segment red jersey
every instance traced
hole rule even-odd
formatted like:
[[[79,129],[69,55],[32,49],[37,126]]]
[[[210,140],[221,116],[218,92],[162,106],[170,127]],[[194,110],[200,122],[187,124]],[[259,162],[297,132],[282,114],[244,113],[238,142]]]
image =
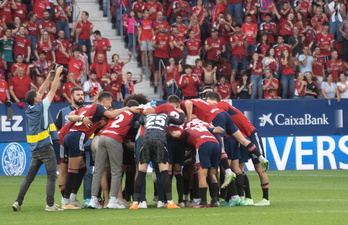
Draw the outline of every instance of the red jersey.
[[[170,50],[170,54],[172,58],[173,57],[178,58],[183,57],[183,51],[178,48],[174,46],[174,48]],[[185,41],[184,37],[180,36],[171,36],[171,40],[172,42],[174,41],[181,46],[184,46],[184,39]]]
[[[49,44],[49,42],[43,41],[39,41],[37,44],[36,48],[38,53],[42,51],[44,51],[46,54],[46,60],[51,61],[53,60],[52,52],[53,48],[52,50],[52,45]]]
[[[277,27],[275,23],[271,22],[268,24],[264,22],[260,24],[260,31],[262,31],[266,33],[268,38],[268,43],[273,44],[275,43],[275,39],[273,33],[271,32],[277,31]]]
[[[178,25],[180,24],[175,23],[171,25],[174,26],[178,27],[179,34],[178,35],[182,37],[185,37],[185,33],[187,32],[187,26],[184,24]]]
[[[139,28],[141,28],[141,34],[140,41],[149,41],[153,39],[153,24],[152,20],[148,19],[144,19],[144,20],[139,21]]]
[[[69,62],[69,57],[68,57],[63,53],[63,49],[61,45],[57,43],[54,44],[56,44],[56,48],[54,50],[56,58],[56,62],[59,64],[68,64]],[[70,46],[70,42],[68,40],[64,39],[62,40],[60,40],[60,41],[65,49],[65,51],[67,54]]]
[[[39,29],[37,23],[33,23],[29,21],[25,21],[24,24],[24,25],[28,31],[28,35],[30,35],[38,37],[39,33]]]
[[[275,89],[274,85],[272,84],[274,83],[275,84],[279,84],[279,81],[275,78],[273,78],[273,83],[272,83],[269,85],[267,89],[263,91],[263,95],[264,99],[268,99],[270,96],[268,92],[269,89],[274,89],[275,91],[275,95],[277,98],[278,94],[278,89]],[[267,84],[268,82],[269,84],[269,80],[268,79],[264,79],[263,81],[263,85]]]
[[[117,79],[116,81],[112,81],[108,84],[106,86],[106,90],[112,94],[113,96],[113,101],[117,101],[118,100],[117,97],[117,93],[121,92],[121,86]]]
[[[192,110],[192,114],[195,114],[197,117],[199,119],[209,123],[213,121],[215,119],[216,115],[224,111],[212,105],[204,100],[200,99],[197,98],[197,99],[186,100],[181,102],[180,105],[181,108],[187,113],[186,111],[185,102],[188,101],[192,102],[193,106]]]
[[[273,47],[275,51],[275,55],[278,60],[279,61],[280,61],[281,53],[284,49],[287,49],[290,55],[292,54],[291,51],[291,47],[290,49],[289,45],[286,44],[280,45],[277,44],[273,46]]]
[[[128,132],[138,118],[137,114],[133,114],[131,111],[127,110],[118,115],[115,119],[109,119],[107,123],[104,128],[100,131],[99,135],[102,136],[106,136],[112,138],[121,143],[122,143]]]
[[[11,69],[11,73],[14,74],[14,73],[18,67],[22,67],[24,69],[24,73],[27,74],[28,69],[28,65],[23,63],[19,64],[18,63],[14,63],[13,65],[12,63]]]
[[[177,9],[182,9],[175,13],[174,16],[176,19],[176,16],[180,15],[182,16],[183,20],[187,20],[190,14],[190,12],[187,12],[184,10],[183,9],[191,9],[191,7],[189,3],[185,1],[181,0],[180,0],[173,2],[173,12]]]
[[[25,75],[21,78],[19,76],[15,76],[11,78],[9,85],[9,86],[13,86],[13,90],[15,94],[18,99],[24,99],[27,92],[30,90],[31,86],[32,80],[29,76]]]
[[[71,100],[71,89],[75,87],[75,85],[68,81],[64,84],[63,89],[63,93],[65,93]],[[78,83],[80,82],[75,81]],[[66,101],[67,103],[67,98]]]
[[[257,25],[258,24],[251,24],[243,23],[241,28],[241,32],[244,34],[246,34],[246,39],[249,44],[256,44],[256,38],[258,30]]]
[[[163,20],[160,22],[159,23],[156,19],[154,22],[153,20],[153,28],[155,32],[158,30],[160,25],[164,25],[166,29],[167,32],[170,31],[171,28],[168,22],[164,20]]]
[[[199,39],[195,39],[193,40],[189,39],[185,41],[185,45],[187,50],[187,55],[192,56],[198,56],[199,54],[199,50],[201,46],[201,41]]]
[[[12,18],[13,18],[12,11],[12,1],[10,0],[4,5],[4,7],[0,9],[1,21],[4,16],[5,18],[5,23],[13,23]]]
[[[153,41],[155,41],[155,45],[160,46],[162,46],[159,48],[158,46],[157,48],[155,47],[154,55],[155,57],[164,58],[169,58],[169,50],[170,46],[169,43],[171,40],[171,36],[168,34],[163,34],[159,33],[153,37]]]
[[[295,73],[294,68],[293,66],[289,66],[289,62],[285,65],[283,65],[283,61],[285,61],[281,59],[280,62],[282,75],[294,75]]]
[[[329,56],[330,54],[331,49],[331,45],[335,40],[332,34],[331,33],[323,34],[325,33],[321,33],[317,35],[317,40],[318,46],[319,46],[321,50],[320,51],[322,56]],[[322,48],[326,46],[330,47],[328,49],[324,49]]]
[[[17,4],[16,2],[17,9],[16,7],[16,9],[12,9],[13,11],[13,18],[17,16],[21,19],[22,22],[24,22],[26,18],[27,14],[27,8],[25,4],[23,3],[21,3]]]
[[[22,37],[18,35],[15,35],[11,37],[14,39],[14,50],[13,48],[14,55],[22,55],[25,59],[28,55],[28,47],[31,47],[31,43],[30,39],[26,37]]]
[[[322,17],[317,18],[319,17],[314,16],[313,18],[312,16],[311,23],[311,24],[315,24],[314,29],[317,32],[321,32],[322,30],[322,23],[324,22],[328,22],[328,18],[326,17],[320,16]]]
[[[225,16],[226,12],[226,8],[227,8],[225,4],[223,3],[222,3],[218,5],[217,4],[214,11],[213,12],[212,21],[213,23],[217,21],[218,19],[218,17],[219,13],[223,13]]]
[[[4,35],[4,23],[1,19],[0,21],[0,37],[1,39]]]
[[[103,49],[106,47],[107,48],[111,47],[111,45],[109,39],[105,38],[100,39],[102,40],[93,40],[92,45],[95,47],[94,62],[97,62],[98,55],[99,53],[103,53],[105,55],[104,62],[107,62],[107,50]]]
[[[105,63],[92,63],[92,65],[90,67],[90,71],[92,71],[96,72],[97,78],[96,78],[99,83],[104,83],[101,81],[102,77],[103,77],[107,75],[107,73],[110,73],[111,71],[109,64],[108,64],[104,62]]]
[[[344,64],[342,60],[338,59],[336,60],[330,59],[330,60],[326,62],[326,69],[330,68],[332,69],[331,74],[333,78],[334,83],[336,80],[337,82],[338,74],[338,73],[343,70],[343,66]],[[342,70],[341,69],[342,67]]]
[[[201,81],[203,80],[203,76],[204,70],[201,68],[197,66],[193,67],[193,69],[192,74],[198,77],[200,80]]]
[[[279,21],[280,29],[280,30],[279,34],[285,36],[285,35],[289,35],[291,36],[293,35],[292,30],[292,28],[290,24],[282,17],[281,17]]]
[[[217,55],[217,51],[220,51],[220,53],[222,49],[222,45],[224,45],[225,44],[223,38],[218,37],[217,39],[209,38],[206,39],[205,44],[206,45],[208,45],[214,47],[208,51],[207,54],[207,59],[215,61],[217,61],[219,60],[219,56]]]
[[[156,20],[156,16],[158,11],[164,12],[163,9],[163,8],[162,4],[156,1],[152,2],[154,3],[146,2],[144,5],[144,9],[147,9],[149,11],[150,15],[149,14],[149,19],[153,21]]]
[[[5,80],[1,80],[0,83],[0,102],[4,103],[5,102],[7,101],[6,91],[8,91],[8,85],[6,81]]]
[[[263,75],[263,70],[260,71],[261,68],[262,70],[262,61],[260,60],[256,63],[256,67],[254,67],[254,63],[251,63],[252,66],[251,71],[251,75]]]
[[[302,82],[298,81],[296,81],[295,84],[295,93],[297,93],[297,96],[302,97],[305,95],[305,91],[306,87],[303,87],[301,92],[298,92],[298,91],[301,87],[302,86]],[[296,94],[295,95],[296,97]]]
[[[192,15],[195,15],[196,13],[198,21],[201,21],[204,15],[204,9],[203,7],[199,8],[198,6],[194,6],[192,9]]]
[[[70,10],[70,6],[68,5],[67,4],[63,10],[62,7],[61,7],[57,5],[55,6],[54,7],[54,11],[56,15],[59,11],[60,12],[60,16],[57,18],[55,19],[58,20],[63,21],[67,21],[69,20],[68,15],[68,14]]]
[[[81,21],[77,23],[76,28],[77,29],[78,29],[82,28],[81,32],[78,36],[78,39],[89,40],[90,38],[90,31],[93,24],[92,23],[88,21],[84,22],[85,21]]]
[[[171,71],[172,72],[169,72],[170,68],[170,66],[166,66],[166,70],[165,68],[167,74],[167,78],[166,80],[168,81],[172,79],[176,79],[175,80],[178,85],[180,78],[180,74],[178,66],[179,67],[178,65],[175,65]]]
[[[307,18],[308,14],[308,8],[311,7],[309,3],[310,2],[308,2],[305,0],[304,1],[303,0],[301,4],[300,2],[300,7],[299,12],[300,12],[302,13],[304,18]]]
[[[37,17],[37,18],[42,20],[43,18],[43,14],[44,10],[45,10],[49,8],[49,4],[47,0],[33,0],[33,12],[35,12],[35,13]]]
[[[104,113],[107,109],[103,106],[99,104],[89,104],[85,106],[76,110],[74,115],[77,115],[87,117],[92,117],[89,119],[93,122],[93,126],[87,127],[84,123],[80,122],[76,122],[71,125],[70,126],[69,132],[78,131],[84,132],[85,134],[85,140],[86,140],[95,132],[99,125],[99,124],[103,117]],[[65,125],[63,126],[65,126],[69,124],[69,123]]]
[[[111,66],[111,70],[118,73],[118,74],[122,74],[122,69],[124,66],[124,62],[118,62],[116,65],[112,64]]]
[[[38,26],[40,30],[49,28],[50,29],[55,28],[56,26],[55,22],[51,21],[41,21],[43,22],[39,23],[39,26]],[[51,33],[49,34],[50,38],[51,41],[55,40],[55,34],[51,34]]]
[[[218,108],[223,110],[227,112],[230,116],[240,131],[248,137],[250,137],[252,134],[256,129],[249,120],[240,110],[235,107],[224,101],[220,101],[217,105]]]
[[[200,127],[191,127],[185,128],[183,132],[182,133],[181,138],[186,140],[185,141],[189,144],[192,145],[197,149],[203,144],[207,142],[212,142],[219,143],[218,141],[213,134],[209,131],[207,127],[202,126]]]
[[[221,99],[229,99],[231,94],[230,88],[231,90],[230,84],[227,82],[226,82],[223,84],[219,83],[218,86],[217,94],[218,93],[219,93],[221,97]]]
[[[312,71],[315,76],[319,76],[322,77],[324,76],[323,71],[323,70],[325,63],[325,59],[322,57],[315,57],[316,63],[314,64],[313,62],[312,67]]]
[[[78,81],[79,77],[80,79],[81,71],[85,70],[84,69],[84,65],[83,61],[75,59],[74,57],[70,56],[69,62],[68,65],[68,73],[73,72],[74,72],[75,76],[75,77]]]
[[[231,46],[231,53],[233,57],[233,55],[240,56],[244,56],[246,55],[244,41],[244,35],[242,34],[238,34],[240,35],[235,34],[230,36],[229,41],[231,44],[237,40],[238,40],[236,45],[233,49]]]
[[[143,12],[145,3],[143,2],[144,3],[140,3],[136,1],[135,1],[132,6],[132,9],[140,13],[141,13]]]
[[[192,97],[197,96],[197,91],[196,86],[202,85],[200,80],[197,76],[193,75],[190,75],[184,74],[182,75],[181,75],[178,86],[181,88],[183,93],[181,94],[185,97]]]

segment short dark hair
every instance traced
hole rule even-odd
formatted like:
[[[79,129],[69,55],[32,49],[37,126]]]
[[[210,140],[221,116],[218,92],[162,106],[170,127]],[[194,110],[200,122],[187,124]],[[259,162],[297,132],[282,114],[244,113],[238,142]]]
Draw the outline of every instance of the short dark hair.
[[[82,53],[80,49],[78,48],[74,48],[73,51],[73,53],[77,51],[77,52]]]
[[[132,99],[128,101],[126,105],[127,107],[138,106],[139,106],[139,105],[138,101],[137,101],[133,99]]]
[[[222,101],[221,100],[221,99],[218,93],[210,91],[206,93],[205,98],[208,99],[208,98],[212,100],[214,100],[218,102]]]
[[[78,87],[75,87],[71,89],[71,94],[72,96],[74,92],[77,91],[83,91],[83,89]]]
[[[98,102],[101,102],[105,99],[109,99],[111,98],[112,100],[113,96],[110,92],[104,91],[105,92],[101,92],[98,96]]]
[[[25,101],[30,105],[34,105],[36,95],[37,95],[36,91],[32,90],[31,90],[27,92],[25,96]]]
[[[176,95],[170,95],[167,100],[167,102],[172,103],[180,104],[179,103],[181,102],[180,98]]]
[[[89,13],[86,11],[82,11],[83,14],[84,12],[86,16],[89,17]]]
[[[98,30],[96,30],[92,33],[99,36],[101,36],[101,32]]]

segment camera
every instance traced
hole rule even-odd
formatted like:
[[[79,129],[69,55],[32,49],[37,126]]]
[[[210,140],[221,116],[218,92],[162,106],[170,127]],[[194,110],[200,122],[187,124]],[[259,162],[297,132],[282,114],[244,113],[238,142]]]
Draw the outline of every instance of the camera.
[[[59,66],[63,66],[62,65],[55,63],[52,64],[52,68],[51,72],[54,72]],[[62,74],[67,74],[68,71],[67,68],[63,68]]]

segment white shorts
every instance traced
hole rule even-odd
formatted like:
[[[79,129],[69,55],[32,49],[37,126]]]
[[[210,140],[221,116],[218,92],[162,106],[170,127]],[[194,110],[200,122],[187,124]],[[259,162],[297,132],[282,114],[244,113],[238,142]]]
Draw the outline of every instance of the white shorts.
[[[188,55],[186,58],[186,64],[193,66],[197,65],[195,63],[196,58],[197,59],[200,59],[200,56],[196,55],[198,56],[192,56]]]
[[[153,47],[152,46],[152,41],[141,41],[141,47],[140,45],[141,51],[154,51]]]

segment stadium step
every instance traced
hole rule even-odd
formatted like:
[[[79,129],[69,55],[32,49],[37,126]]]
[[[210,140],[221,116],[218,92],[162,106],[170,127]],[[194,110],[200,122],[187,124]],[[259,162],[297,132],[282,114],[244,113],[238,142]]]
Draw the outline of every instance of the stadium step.
[[[98,30],[101,32],[102,36],[109,39],[112,47],[110,52],[108,52],[108,62],[111,63],[111,56],[114,54],[118,54],[120,57],[120,61],[124,61],[128,59],[128,50],[125,46],[124,42],[120,36],[116,36],[116,30],[112,28],[111,22],[109,22],[107,17],[103,17],[103,12],[99,8],[98,3],[94,0],[82,0],[78,2],[78,5],[80,12],[85,11],[89,12],[89,19],[94,25],[94,30]],[[142,93],[147,96],[149,100],[153,99],[160,100],[159,94],[155,94],[153,89],[150,85],[150,81],[146,79],[145,73],[143,77],[143,82],[135,85],[135,93]],[[126,64],[123,69],[124,76],[127,71],[132,72],[133,76],[133,79],[139,79],[139,75],[142,69],[137,66],[137,60],[132,59],[130,63]]]

